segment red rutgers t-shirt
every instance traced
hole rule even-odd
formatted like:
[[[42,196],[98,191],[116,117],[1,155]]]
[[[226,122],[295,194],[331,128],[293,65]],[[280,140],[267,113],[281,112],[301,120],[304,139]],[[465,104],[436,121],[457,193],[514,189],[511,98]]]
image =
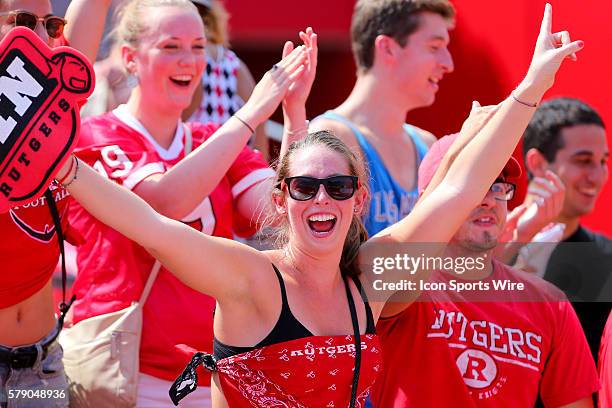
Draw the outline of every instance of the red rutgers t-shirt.
[[[120,310],[139,298],[155,260],[140,246],[95,219],[79,205],[70,205],[69,222],[86,238],[86,243],[78,248],[77,262],[79,271],[74,287],[77,300],[74,305],[74,322],[93,316]],[[212,332],[214,300],[186,286],[163,267],[158,275],[143,309],[144,317],[140,356],[140,372],[173,381],[180,373],[191,356],[177,354],[175,344],[186,344],[196,349],[212,352]],[[111,113],[86,119],[82,126],[77,155],[106,177],[130,189],[152,174],[165,172],[184,157],[185,132],[183,125],[179,125],[174,140],[167,150],[160,147],[141,124],[127,110],[124,105]],[[244,148],[214,191],[180,221],[208,234],[229,238],[233,237],[233,230],[253,230],[246,220],[238,220],[234,207],[235,199],[252,186],[274,174],[258,153]],[[217,125],[187,124],[191,130],[194,150],[216,131]],[[210,377],[200,376],[200,384],[210,386]],[[169,191],[167,193],[181,199],[181,191]],[[206,262],[207,254],[202,254],[202,262]]]
[[[608,317],[602,337],[600,347],[598,359],[599,359],[599,369],[602,388],[598,396],[599,406],[602,408],[612,408],[612,326],[612,312]]]
[[[492,279],[510,279],[514,282],[524,282],[526,291],[533,293],[530,302],[470,302],[456,294],[450,303],[445,294],[438,292],[423,293],[421,299],[396,316],[379,320],[377,327],[383,350],[383,371],[376,383],[372,399],[374,407],[533,407],[539,394],[545,406],[560,406],[588,397],[599,389],[596,369],[583,332],[569,301],[559,301],[560,292],[542,280],[513,270],[495,260]]]
[[[51,277],[58,262],[60,252],[57,240],[57,235],[46,197],[42,196],[26,204],[12,208],[6,213],[0,215],[0,259],[2,263],[0,275],[0,309],[7,308],[23,301],[42,289]],[[62,223],[62,230],[68,241],[70,235],[64,215],[69,196],[68,192],[55,184],[51,184],[50,188],[58,209]]]

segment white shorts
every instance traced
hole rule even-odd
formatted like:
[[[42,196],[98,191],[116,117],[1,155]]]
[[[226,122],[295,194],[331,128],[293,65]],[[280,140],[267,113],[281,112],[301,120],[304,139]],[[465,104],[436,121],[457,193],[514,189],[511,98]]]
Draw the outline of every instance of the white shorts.
[[[172,382],[157,378],[143,373],[139,373],[137,408],[175,408],[169,396],[169,392]],[[196,390],[180,401],[180,408],[212,408],[211,395],[211,387],[199,386]]]

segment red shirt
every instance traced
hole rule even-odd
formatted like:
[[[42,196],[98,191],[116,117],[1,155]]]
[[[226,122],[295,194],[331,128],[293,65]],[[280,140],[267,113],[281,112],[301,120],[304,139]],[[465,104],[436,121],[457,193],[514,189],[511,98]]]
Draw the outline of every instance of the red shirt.
[[[143,248],[95,219],[81,207],[70,205],[70,223],[86,238],[86,243],[78,248],[77,262],[79,271],[73,288],[78,300],[74,303],[74,322],[93,316],[120,310],[139,298],[155,260]],[[214,299],[187,287],[163,267],[158,275],[143,309],[143,328],[140,353],[140,372],[173,381],[189,360],[189,356],[180,354],[175,348],[175,344],[186,344],[198,350],[212,351],[212,332]],[[174,141],[168,149],[161,148],[141,125],[123,106],[111,113],[87,119],[83,122],[77,154],[101,173],[116,182],[130,189],[152,174],[165,172],[184,157],[184,126],[178,126]],[[258,154],[245,147],[217,187],[182,221],[205,233],[232,239],[234,226],[244,231],[251,228],[244,220],[237,220],[233,201],[247,189],[274,174]],[[194,150],[216,131],[217,125],[189,124],[192,133]],[[209,386],[211,378],[201,378],[200,384]],[[182,199],[180,193],[169,191],[178,200]]]
[[[612,312],[607,321],[601,341],[599,353],[599,369],[602,386],[598,396],[599,402],[599,406],[602,408],[608,408],[612,407],[612,361],[610,361],[611,355],[610,355],[612,343]]]
[[[534,406],[539,394],[545,406],[560,406],[588,397],[599,389],[596,369],[580,324],[570,303],[562,300],[560,292],[539,278],[515,271],[499,262],[494,262],[494,271],[490,279],[510,279],[514,282],[523,282],[533,301],[525,302],[469,302],[458,293],[450,302],[445,292],[430,292],[422,294],[422,301],[416,302],[395,317],[379,320],[377,327],[383,350],[383,373],[376,382],[372,400],[375,407],[523,407]]]
[[[0,275],[0,309],[7,308],[23,301],[42,289],[51,277],[58,262],[59,256],[59,249],[55,227],[46,198],[42,196],[26,204],[12,208],[6,213],[0,214],[0,258],[2,262],[2,271]],[[69,233],[64,215],[69,196],[68,192],[52,183],[51,188],[62,222],[62,229],[65,235]]]

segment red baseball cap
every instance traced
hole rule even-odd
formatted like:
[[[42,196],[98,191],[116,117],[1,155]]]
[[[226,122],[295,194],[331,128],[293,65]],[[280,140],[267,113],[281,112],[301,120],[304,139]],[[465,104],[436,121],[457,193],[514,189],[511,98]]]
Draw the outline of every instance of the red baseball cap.
[[[458,133],[442,137],[433,144],[421,162],[418,172],[418,183],[419,195],[426,189],[444,156],[450,147],[457,138],[459,134]],[[502,173],[506,179],[518,179],[522,173],[520,164],[514,157],[510,157],[503,170]]]

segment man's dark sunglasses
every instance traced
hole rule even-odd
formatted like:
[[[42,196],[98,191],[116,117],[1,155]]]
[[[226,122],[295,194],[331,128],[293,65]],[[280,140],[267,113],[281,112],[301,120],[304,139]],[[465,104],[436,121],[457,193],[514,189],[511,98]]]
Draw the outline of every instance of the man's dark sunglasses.
[[[322,183],[328,195],[335,200],[346,200],[351,198],[359,186],[358,177],[346,175],[341,175],[320,179],[306,176],[288,177],[283,180],[288,187],[289,194],[294,200],[301,201],[306,201],[315,197]]]
[[[66,24],[66,20],[58,16],[50,15],[43,17],[39,17],[32,13],[24,11],[9,11],[11,12],[0,13],[0,16],[8,16],[6,23],[15,26],[13,27],[21,26],[26,27],[33,31],[35,30],[40,20],[43,24],[49,37],[53,39],[57,39],[61,37]]]

